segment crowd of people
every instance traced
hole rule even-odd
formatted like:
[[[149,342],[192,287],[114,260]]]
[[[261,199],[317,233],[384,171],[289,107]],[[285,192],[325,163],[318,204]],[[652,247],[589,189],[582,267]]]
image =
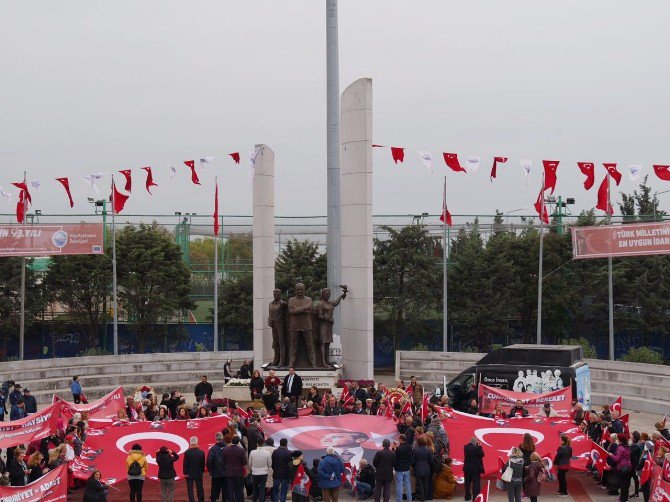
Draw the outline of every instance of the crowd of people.
[[[197,437],[190,438],[188,449],[183,454],[183,472],[178,473],[174,465],[181,455],[163,446],[157,452],[145,452],[140,442],[133,445],[126,459],[127,477],[131,501],[141,501],[151,453],[157,465],[162,501],[174,501],[175,477],[185,477],[189,501],[205,501],[203,478],[208,474],[211,478],[210,501],[243,502],[246,492],[253,502],[264,502],[267,497],[274,502],[285,502],[290,491],[292,500],[305,502],[310,498],[327,501],[336,500],[339,490],[345,490],[360,501],[371,497],[388,502],[393,485],[397,502],[451,498],[458,483],[453,474],[449,437],[442,424],[450,405],[448,396],[432,395],[427,405],[421,401],[425,390],[414,376],[407,385],[400,380],[394,388],[351,381],[339,396],[330,389],[303,388],[302,379],[292,367],[282,380],[271,370],[265,376],[248,366],[250,398],[254,405],[241,410],[234,402],[219,407],[212,399],[213,387],[205,374],[194,388],[192,404],[178,391],[163,394],[159,402],[149,387],[142,390],[139,401],[130,396],[118,414],[117,420],[138,421],[184,420],[224,414],[230,418],[227,427],[214,437],[215,444],[206,451],[200,448]],[[619,413],[605,406],[599,412],[583,410],[581,403],[573,402],[570,418],[578,428],[607,452],[607,468],[599,469],[594,460],[587,471],[610,494],[625,502],[642,494],[648,502],[650,482],[640,483],[640,473],[647,458],[661,467],[669,454],[670,434],[663,421],[655,424],[655,433],[629,432]],[[362,458],[353,463],[334,447],[328,447],[326,454],[307,465],[300,450],[289,450],[287,438],[266,437],[262,420],[274,416],[285,418],[297,417],[306,411],[314,415],[330,416],[348,414],[382,415],[396,420],[398,441],[385,440],[372,461]],[[6,461],[0,460],[0,484],[25,485],[79,456],[87,437],[87,415],[76,413],[66,424],[59,423],[58,432],[34,443],[6,449]],[[522,496],[537,502],[543,483],[554,477],[536,450],[533,436],[526,433],[520,445],[512,445],[498,478],[499,488],[506,490],[510,502],[521,502]],[[477,438],[471,438],[462,451],[465,500],[475,500],[481,491],[484,451]],[[11,406],[10,421],[37,411],[30,391],[13,382],[5,382],[0,389],[0,412],[4,420],[7,402]],[[553,459],[557,475],[559,496],[568,496],[567,479],[572,453],[569,437],[563,436]],[[83,501],[88,502],[105,502],[108,489],[97,469],[85,484]],[[507,409],[498,404],[489,416],[499,419],[530,416],[521,400]],[[73,398],[81,402],[84,397],[81,385],[73,377],[71,388]],[[476,398],[468,400],[467,413],[479,414]],[[557,416],[550,404],[539,411],[539,416]],[[304,476],[305,483],[296,483],[296,476]],[[78,488],[72,479],[69,488]],[[423,403],[428,409],[418,413]]]

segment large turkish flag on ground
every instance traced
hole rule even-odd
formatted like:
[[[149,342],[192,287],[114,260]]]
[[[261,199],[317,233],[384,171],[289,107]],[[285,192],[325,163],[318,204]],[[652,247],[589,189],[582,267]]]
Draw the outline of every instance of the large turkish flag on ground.
[[[499,470],[498,457],[506,458],[511,448],[520,445],[525,433],[530,433],[535,442],[537,453],[552,460],[560,444],[560,435],[565,434],[572,439],[573,457],[572,467],[578,469],[584,468],[582,459],[590,458],[590,440],[567,418],[516,418],[499,420],[452,411],[450,418],[444,419],[442,423],[450,439],[450,453],[453,460],[452,468],[459,483],[463,482],[463,467],[464,447],[474,436],[481,444],[485,454],[483,461],[486,476],[494,474]]]
[[[371,463],[377,450],[381,449],[383,439],[388,438],[393,442],[397,442],[399,433],[393,420],[382,416],[348,414],[340,416],[308,416],[296,418],[284,418],[281,423],[275,423],[263,422],[263,428],[267,437],[272,436],[277,446],[281,438],[287,438],[289,449],[294,450],[298,449],[303,451],[305,462],[311,467],[313,458],[320,458],[326,454],[326,448],[332,445],[344,461],[357,466],[362,457]]]
[[[122,386],[118,388],[92,403],[84,404],[75,404],[66,401],[54,394],[53,398],[53,402],[62,402],[62,408],[61,413],[66,422],[76,412],[80,413],[84,412],[88,413],[89,419],[103,419],[116,417],[118,414],[118,410],[124,407],[124,394]]]
[[[31,441],[42,439],[56,431],[57,424],[60,413],[61,404],[57,402],[37,413],[29,415],[22,419],[13,421],[0,425],[0,448],[5,449],[9,447],[30,443]]]
[[[101,422],[100,429],[93,425],[87,430],[88,436],[80,457],[71,462],[71,467],[76,478],[87,479],[96,468],[102,472],[104,481],[109,484],[114,484],[127,478],[126,458],[133,444],[140,444],[149,464],[148,477],[155,479],[159,470],[154,458],[160,446],[165,446],[181,455],[175,465],[178,478],[182,477],[183,454],[189,446],[189,439],[193,436],[198,437],[200,448],[207,453],[209,449],[215,442],[215,434],[226,427],[229,420],[226,415],[202,419],[182,420],[156,422],[126,422],[124,426]]]
[[[68,485],[67,474],[67,464],[63,464],[32,483],[24,486],[0,486],[0,501],[43,502],[52,502],[61,501],[63,502],[67,500],[67,489]]]

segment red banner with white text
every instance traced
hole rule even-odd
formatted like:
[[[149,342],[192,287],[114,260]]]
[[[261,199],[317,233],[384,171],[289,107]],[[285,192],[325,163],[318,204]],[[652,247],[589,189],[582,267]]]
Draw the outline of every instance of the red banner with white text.
[[[61,414],[66,421],[73,416],[75,412],[83,413],[87,413],[89,419],[104,419],[116,417],[119,409],[124,408],[124,392],[122,386],[118,388],[99,399],[91,403],[85,404],[75,404],[66,401],[54,394],[53,398],[53,402],[62,402],[62,407]]]
[[[569,416],[572,396],[572,390],[570,386],[565,388],[545,393],[537,394],[509,391],[480,384],[478,392],[479,394],[479,404],[481,413],[492,414],[496,404],[500,403],[507,414],[510,408],[514,405],[517,400],[523,401],[524,407],[528,410],[530,414],[537,414],[542,408],[545,403],[550,403],[555,411],[562,415]]]
[[[84,254],[104,254],[103,235],[104,230],[102,224],[84,223],[77,224],[39,225],[0,225],[0,257],[11,256],[46,256]]]
[[[55,431],[60,414],[61,403],[57,403],[48,407],[37,413],[28,416],[22,419],[5,423],[0,421],[0,448],[5,449],[10,447],[28,443],[34,440],[41,439],[49,435]]]
[[[67,500],[67,489],[68,481],[67,464],[63,464],[37,480],[25,486],[0,486],[0,502],[54,502]]]
[[[568,418],[516,418],[499,420],[452,411],[449,418],[442,421],[450,441],[450,451],[453,461],[452,465],[453,471],[459,482],[463,483],[463,461],[464,447],[474,436],[481,445],[485,454],[483,459],[485,475],[495,474],[499,469],[498,456],[506,460],[510,449],[521,444],[525,433],[529,433],[534,439],[537,451],[543,458],[550,469],[553,465],[553,459],[561,442],[560,435],[564,434],[571,438],[573,451],[571,468],[583,470],[590,459],[591,447],[591,440],[584,434]]]
[[[127,478],[126,460],[128,453],[134,444],[139,444],[146,456],[149,466],[148,478],[157,479],[158,469],[155,458],[156,452],[161,446],[165,446],[179,454],[179,460],[174,464],[178,477],[182,477],[183,454],[189,446],[189,439],[193,436],[198,437],[200,448],[206,453],[215,442],[215,434],[227,426],[229,418],[221,414],[220,416],[201,419],[180,420],[156,422],[120,422],[108,423],[103,420],[91,421],[87,432],[88,436],[80,457],[76,458],[70,463],[74,476],[81,479],[88,479],[94,470],[98,469],[102,472],[104,481],[109,484],[114,484]],[[103,423],[99,429],[94,423]]]

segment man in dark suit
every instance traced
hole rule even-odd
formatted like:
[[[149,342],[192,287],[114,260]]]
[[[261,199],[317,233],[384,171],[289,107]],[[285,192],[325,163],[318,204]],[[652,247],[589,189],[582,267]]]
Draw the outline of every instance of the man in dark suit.
[[[198,446],[198,438],[194,436],[190,438],[190,442],[189,447],[184,454],[183,467],[183,473],[186,478],[188,498],[189,502],[194,502],[193,485],[195,482],[198,498],[198,502],[204,502],[203,475],[205,468],[205,454]]]
[[[288,374],[284,379],[282,386],[282,397],[289,397],[293,396],[296,398],[296,402],[299,402],[302,392],[302,380],[300,376],[296,374],[295,369],[291,367]]]
[[[238,436],[233,436],[231,445],[227,445],[223,450],[222,457],[226,475],[226,481],[228,489],[228,502],[244,502],[244,471],[247,464],[247,456],[245,451],[242,447]]]
[[[468,444],[464,445],[464,462],[463,469],[465,481],[465,501],[470,500],[472,493],[472,498],[476,499],[480,492],[481,475],[484,471],[483,462],[484,452],[477,438],[473,437]]]
[[[394,478],[394,467],[396,459],[396,453],[390,450],[390,439],[384,439],[382,443],[383,450],[377,451],[373,460],[373,465],[376,469],[375,476],[376,481],[374,491],[375,502],[380,502],[381,495],[383,489],[383,496],[384,502],[389,502],[390,497],[391,485]]]

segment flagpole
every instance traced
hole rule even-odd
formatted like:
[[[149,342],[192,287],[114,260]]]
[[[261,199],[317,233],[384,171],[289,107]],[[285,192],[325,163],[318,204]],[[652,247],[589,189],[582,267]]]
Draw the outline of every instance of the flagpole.
[[[442,213],[445,220],[443,223],[443,351],[448,352],[448,277],[447,238],[446,206],[446,176],[444,177],[443,198],[443,204]]]
[[[544,195],[545,182],[544,171],[542,177],[540,213],[540,240],[538,266],[538,281],[537,304],[537,313],[536,344],[541,345],[542,341],[542,299],[543,277],[543,244],[544,228],[543,217],[545,208]]]
[[[20,309],[19,350],[19,360],[24,360],[25,323],[25,308],[26,286],[26,259],[24,255],[22,258],[21,275],[20,298]],[[26,199],[26,195],[24,193],[24,198],[22,210],[23,212],[23,224],[25,230],[27,207],[28,203]],[[27,191],[27,172],[25,170],[23,181]]]
[[[213,322],[214,336],[213,340],[214,346],[213,351],[218,352],[218,279],[218,249],[219,241],[217,233],[215,231],[214,242],[215,246],[214,247],[214,304],[213,309],[214,317]],[[215,184],[217,188],[216,198],[217,212],[215,216],[218,221],[218,177],[215,177]],[[218,224],[217,220],[214,225]]]
[[[612,258],[610,254],[608,257],[608,294],[609,310],[608,314],[609,330],[609,359],[613,361],[615,357],[614,342],[614,328],[613,305],[613,269]],[[610,208],[611,204],[610,185],[610,179],[611,177],[608,171],[607,178],[608,197],[607,204],[608,225],[612,226],[612,221]]]
[[[114,355],[118,355],[118,302],[117,279],[117,269],[116,246],[116,238],[115,215],[116,211],[115,202],[115,195],[114,176],[112,173],[112,266],[113,306],[113,351]]]

